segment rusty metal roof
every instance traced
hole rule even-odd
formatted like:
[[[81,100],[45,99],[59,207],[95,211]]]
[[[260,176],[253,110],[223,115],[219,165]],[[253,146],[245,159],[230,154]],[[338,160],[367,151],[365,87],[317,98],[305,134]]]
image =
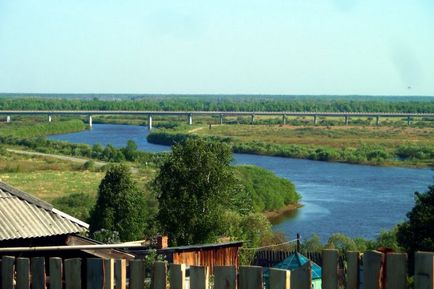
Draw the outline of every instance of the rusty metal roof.
[[[0,241],[5,240],[20,239],[70,234],[87,231],[89,225],[73,217],[54,208],[52,205],[14,188],[0,181]]]

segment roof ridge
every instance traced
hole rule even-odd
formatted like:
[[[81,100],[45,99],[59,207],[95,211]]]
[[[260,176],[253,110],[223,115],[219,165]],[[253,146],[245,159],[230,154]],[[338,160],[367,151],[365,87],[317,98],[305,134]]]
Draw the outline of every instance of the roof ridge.
[[[44,201],[27,193],[13,187],[1,181],[0,182],[0,189],[1,189],[13,195],[30,203],[46,210],[51,211],[52,211],[53,207],[50,203]]]

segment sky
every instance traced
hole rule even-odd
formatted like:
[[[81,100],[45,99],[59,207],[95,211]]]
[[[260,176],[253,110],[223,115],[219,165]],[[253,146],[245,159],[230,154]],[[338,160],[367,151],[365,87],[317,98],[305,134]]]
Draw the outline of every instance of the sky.
[[[434,95],[434,0],[247,0],[189,1],[173,0],[0,0],[0,92],[59,93],[174,93],[197,94],[303,94]]]

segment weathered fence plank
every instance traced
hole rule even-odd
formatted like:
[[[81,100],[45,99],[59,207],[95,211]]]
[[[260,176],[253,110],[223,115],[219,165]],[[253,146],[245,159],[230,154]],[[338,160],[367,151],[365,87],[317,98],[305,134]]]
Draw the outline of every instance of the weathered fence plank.
[[[115,288],[118,289],[126,289],[126,269],[127,261],[124,259],[119,259],[115,261],[115,274],[114,272],[115,278]]]
[[[46,288],[46,284],[45,263],[45,258],[43,257],[35,257],[31,259],[31,283],[32,289],[44,289]]]
[[[363,264],[364,278],[363,280],[364,288],[375,289],[381,289],[381,281],[382,269],[384,261],[384,254],[377,251],[369,251],[364,253],[363,258]]]
[[[2,256],[2,285],[1,289],[14,289],[14,283],[15,257],[8,256],[4,256],[3,258]]]
[[[325,289],[338,289],[338,259],[339,257],[338,250],[323,250],[322,253],[322,288]]]
[[[209,271],[207,267],[199,266],[191,266],[190,269],[190,289],[208,289],[209,287],[209,282],[208,284],[209,276]]]
[[[95,258],[88,258],[87,261],[87,273],[86,280],[87,288],[98,289],[103,289],[104,287],[104,261],[103,259]]]
[[[62,259],[57,257],[53,257],[49,259],[49,277],[50,289],[62,289],[63,268],[62,267]]]
[[[346,281],[347,289],[357,289],[359,288],[360,278],[359,274],[360,262],[360,252],[350,251],[348,252],[347,253],[347,277]]]
[[[16,289],[29,289],[30,287],[30,260],[27,258],[17,258],[16,261]]]
[[[64,262],[65,280],[65,289],[81,289],[81,259],[79,258],[74,258],[70,259],[66,259]]]
[[[291,272],[291,280],[290,284],[291,288],[298,289],[310,289],[312,285],[311,262],[309,261],[302,266],[292,271]]]
[[[170,289],[185,289],[185,275],[186,271],[185,264],[169,264],[170,285]]]
[[[214,289],[236,289],[237,281],[236,268],[233,266],[215,266],[214,269]]]
[[[114,260],[112,259],[105,259],[104,262],[104,289],[114,289],[115,284],[114,279]]]
[[[142,260],[131,260],[130,263],[130,285],[129,289],[144,289],[145,268],[144,261]]]
[[[386,289],[403,289],[407,288],[407,254],[395,253],[388,253],[386,256]]]
[[[263,287],[263,268],[258,266],[240,266],[239,269],[239,289],[262,289]]]
[[[275,268],[271,268],[269,269],[270,275],[270,282],[269,280],[270,289],[290,289],[290,282],[291,272],[288,270],[279,269]]]
[[[434,289],[434,252],[415,252],[415,270],[414,275],[415,289]]]
[[[166,262],[158,261],[153,264],[151,287],[153,289],[166,289],[167,285],[166,283],[167,277],[167,266]]]

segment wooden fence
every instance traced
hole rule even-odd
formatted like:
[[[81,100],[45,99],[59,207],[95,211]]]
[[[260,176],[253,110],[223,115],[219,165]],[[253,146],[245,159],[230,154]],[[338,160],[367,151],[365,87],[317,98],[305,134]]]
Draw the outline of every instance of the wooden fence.
[[[216,289],[264,289],[264,268],[257,266],[215,266],[214,271],[214,276],[210,279],[208,267],[190,266],[189,277],[187,280],[185,264],[167,264],[163,262],[157,262],[153,264],[150,276],[150,283],[147,283],[145,262],[139,259],[128,261],[124,260],[102,259],[92,258],[84,260],[78,258],[63,260],[59,258],[50,258],[47,265],[44,257],[26,258],[5,257],[1,261],[1,289],[62,289],[80,289],[84,288],[93,289],[142,289],[146,288],[155,289],[186,289],[208,289],[212,287]],[[406,254],[393,253],[385,255],[376,251],[371,251],[363,254],[363,274],[360,274],[360,254],[356,252],[349,252],[347,258],[347,271],[345,288],[352,289],[359,288],[362,279],[364,289],[401,289],[406,288],[407,268],[407,258]],[[276,269],[268,269],[267,287],[271,289],[311,289],[311,274],[310,261],[298,269],[291,271]],[[434,267],[434,253],[426,252],[418,252],[415,256],[415,273],[414,277],[415,289],[434,289],[433,271]],[[323,250],[322,255],[322,289],[338,289],[337,273],[338,261],[338,252],[334,250]]]

